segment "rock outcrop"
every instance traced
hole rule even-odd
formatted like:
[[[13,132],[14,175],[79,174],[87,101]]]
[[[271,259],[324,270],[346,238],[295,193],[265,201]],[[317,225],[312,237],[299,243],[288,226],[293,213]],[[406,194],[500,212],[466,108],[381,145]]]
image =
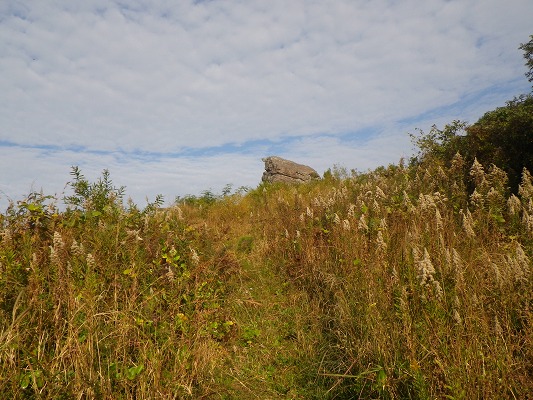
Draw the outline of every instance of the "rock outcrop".
[[[265,162],[265,171],[262,177],[262,181],[272,183],[276,182],[297,183],[302,183],[312,181],[310,180],[319,178],[319,174],[312,168],[308,166],[296,163],[295,162],[274,156],[270,156],[261,160]]]

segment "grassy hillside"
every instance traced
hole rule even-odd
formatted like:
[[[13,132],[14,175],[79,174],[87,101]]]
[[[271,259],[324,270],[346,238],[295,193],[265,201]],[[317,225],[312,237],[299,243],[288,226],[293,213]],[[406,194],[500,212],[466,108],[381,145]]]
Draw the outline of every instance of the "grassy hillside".
[[[368,398],[399,399],[456,399],[495,398],[524,399],[533,392],[533,191],[531,175],[525,171],[518,196],[508,194],[505,173],[495,167],[485,172],[479,164],[470,167],[457,156],[449,169],[438,165],[411,167],[399,165],[349,177],[338,171],[322,180],[299,186],[262,185],[245,194],[191,198],[162,211],[154,203],[142,211],[132,204],[124,205],[106,177],[102,186],[77,183],[70,210],[59,212],[49,198],[34,194],[9,208],[0,218],[0,398],[111,399],[345,399]],[[472,183],[462,180],[469,169]],[[476,187],[472,195],[466,192],[467,185]]]

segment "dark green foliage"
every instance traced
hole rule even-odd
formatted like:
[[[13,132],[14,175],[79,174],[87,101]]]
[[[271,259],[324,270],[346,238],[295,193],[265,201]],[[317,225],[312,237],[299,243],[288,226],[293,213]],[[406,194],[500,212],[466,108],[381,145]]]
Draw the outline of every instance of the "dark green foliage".
[[[422,130],[417,129],[419,135],[410,134],[413,144],[415,144],[419,150],[418,155],[412,161],[412,163],[422,162],[426,160],[431,161],[436,158],[450,162],[457,152],[463,153],[465,149],[465,139],[467,123],[463,121],[455,120],[451,124],[447,124],[442,130],[438,129],[436,125],[433,125],[430,131],[426,134]]]
[[[106,207],[121,206],[125,189],[124,185],[118,188],[114,187],[111,180],[109,171],[106,168],[102,173],[102,177],[99,178],[97,182],[91,183],[88,181],[77,166],[73,166],[71,173],[74,180],[68,183],[74,192],[72,196],[65,196],[63,200],[67,206],[84,211],[94,211],[98,213],[103,213],[106,209]]]
[[[523,95],[508,102],[505,107],[500,107],[492,111],[488,112],[473,125],[468,128],[464,149],[464,153],[469,161],[476,157],[480,163],[486,166],[494,163],[508,174],[510,186],[516,193],[523,169],[533,170],[533,95]]]
[[[468,126],[464,121],[454,121],[447,125],[441,130],[434,125],[428,134],[420,130],[418,135],[411,135],[413,142],[419,149],[418,156],[412,159],[412,164],[432,163],[438,161],[447,166],[451,165],[453,159],[457,153],[461,154],[467,166],[471,165],[476,158],[487,170],[492,163],[507,173],[511,190],[516,193],[523,169],[533,170],[533,94],[521,95],[508,102],[504,106],[488,112],[472,125]],[[521,44],[519,48],[523,50],[526,61],[526,66],[530,69],[526,74],[529,80],[533,82],[533,34],[529,43]],[[464,181],[468,181],[468,176],[465,171]]]
[[[526,66],[528,67],[529,71],[525,73],[526,76],[530,82],[533,82],[533,35],[530,35],[530,41],[526,43],[521,44],[518,48],[524,51],[524,57],[526,61]]]
[[[412,160],[412,164],[423,163],[432,163],[438,160],[446,165],[450,166],[454,157],[458,153],[462,155],[468,167],[476,159],[486,168],[493,164],[502,169],[507,173],[512,191],[516,193],[523,169],[533,170],[533,95],[521,95],[511,101],[504,106],[488,112],[475,123],[469,126],[464,122],[455,121],[447,125],[441,130],[434,125],[428,134],[420,131],[419,135],[411,135],[413,142],[420,150],[418,156]],[[465,170],[465,181],[469,178]]]

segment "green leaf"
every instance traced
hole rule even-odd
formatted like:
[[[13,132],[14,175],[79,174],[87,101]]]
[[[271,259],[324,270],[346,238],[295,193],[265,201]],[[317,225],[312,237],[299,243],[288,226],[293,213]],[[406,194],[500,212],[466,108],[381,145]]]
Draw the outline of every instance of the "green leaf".
[[[133,380],[143,371],[144,367],[144,365],[143,364],[139,364],[138,366],[128,368],[126,371],[126,375],[127,379],[132,380]]]
[[[42,211],[42,205],[38,204],[31,203],[27,205],[27,209],[30,211]]]
[[[20,379],[20,387],[23,389],[27,389],[29,386],[31,382],[31,373],[26,373],[22,375]]]

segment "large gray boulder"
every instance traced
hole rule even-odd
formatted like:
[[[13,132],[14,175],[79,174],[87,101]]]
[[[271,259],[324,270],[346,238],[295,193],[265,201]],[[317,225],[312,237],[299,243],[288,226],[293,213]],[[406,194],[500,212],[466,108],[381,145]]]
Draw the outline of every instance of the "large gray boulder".
[[[276,182],[297,183],[302,183],[312,181],[310,180],[319,178],[319,174],[311,167],[293,162],[276,156],[270,156],[261,160],[265,162],[265,171],[262,177],[262,181],[272,183]]]

